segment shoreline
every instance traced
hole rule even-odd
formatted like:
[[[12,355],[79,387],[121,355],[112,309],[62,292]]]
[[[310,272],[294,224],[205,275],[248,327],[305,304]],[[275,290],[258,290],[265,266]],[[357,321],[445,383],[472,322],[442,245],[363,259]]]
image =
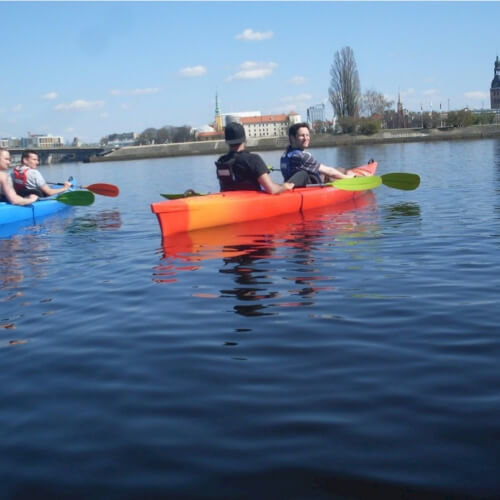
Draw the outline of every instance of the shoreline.
[[[353,135],[314,134],[311,138],[312,144],[309,149],[350,145],[360,145],[386,143],[419,142],[442,140],[461,140],[482,139],[500,137],[500,123],[491,125],[479,125],[462,128],[444,129],[398,129],[384,130],[371,136]],[[217,140],[155,145],[121,147],[102,156],[93,156],[89,158],[88,162],[120,161],[198,155],[219,155],[227,153],[227,146],[224,140]],[[288,137],[274,137],[270,138],[247,138],[246,150],[253,151],[285,150],[288,145]]]

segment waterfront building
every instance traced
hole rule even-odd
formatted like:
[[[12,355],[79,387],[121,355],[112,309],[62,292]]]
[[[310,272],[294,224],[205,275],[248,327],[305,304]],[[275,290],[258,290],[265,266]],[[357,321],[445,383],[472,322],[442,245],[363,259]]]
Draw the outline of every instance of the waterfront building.
[[[312,127],[315,122],[325,123],[325,104],[317,104],[307,108],[307,120],[308,124]]]
[[[494,64],[494,77],[491,84],[490,93],[490,97],[491,109],[500,110],[500,60],[497,54],[496,60]]]
[[[31,134],[30,132],[27,138],[22,138],[20,142],[21,147],[30,148],[48,148],[55,147],[64,146],[64,138],[61,136],[56,136],[40,134]]]
[[[237,121],[239,123],[241,122],[241,118],[261,116],[261,112],[259,111],[246,111],[242,112],[238,112],[224,113],[221,115],[224,119],[224,123],[226,127],[229,123]]]
[[[128,132],[126,133],[116,133],[106,136],[101,140],[101,144],[111,147],[115,147],[132,146],[137,142],[138,134],[134,132]]]
[[[0,141],[0,147],[5,148],[13,148],[20,147],[21,143],[20,138],[11,137],[9,138],[1,138]]]
[[[250,138],[275,137],[288,137],[288,129],[292,124],[301,122],[300,115],[292,111],[288,114],[263,115],[259,116],[242,117],[240,121],[244,128],[247,137]]]

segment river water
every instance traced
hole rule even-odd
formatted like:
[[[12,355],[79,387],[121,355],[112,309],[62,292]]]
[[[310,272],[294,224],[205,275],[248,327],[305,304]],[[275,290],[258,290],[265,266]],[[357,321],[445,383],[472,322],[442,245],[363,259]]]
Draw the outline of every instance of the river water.
[[[412,172],[421,175],[421,186],[413,192],[380,187],[355,203],[271,220],[185,234],[163,241],[149,203],[160,200],[160,192],[180,192],[189,187],[208,192],[217,190],[212,156],[95,164],[68,164],[40,167],[46,179],[55,183],[73,174],[82,185],[105,181],[120,186],[119,198],[97,196],[93,206],[72,208],[0,240],[0,498],[182,499],[187,498],[286,499],[439,497],[446,496],[499,497],[498,459],[500,444],[500,312],[500,140],[472,141],[398,144],[312,150],[322,162],[350,168],[374,158],[379,162],[379,173]],[[280,152],[261,153],[267,163],[278,166]]]

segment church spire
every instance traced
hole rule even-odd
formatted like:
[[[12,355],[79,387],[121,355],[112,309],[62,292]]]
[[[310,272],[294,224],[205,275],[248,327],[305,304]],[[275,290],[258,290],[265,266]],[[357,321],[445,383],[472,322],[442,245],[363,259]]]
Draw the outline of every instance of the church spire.
[[[215,102],[215,130],[218,132],[222,132],[223,130],[222,117],[220,113],[220,110],[218,97],[218,93],[216,91]]]

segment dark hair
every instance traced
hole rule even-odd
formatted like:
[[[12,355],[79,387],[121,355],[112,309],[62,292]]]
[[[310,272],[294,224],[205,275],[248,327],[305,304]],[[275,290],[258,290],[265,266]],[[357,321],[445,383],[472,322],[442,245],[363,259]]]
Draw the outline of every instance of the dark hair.
[[[38,156],[37,157],[39,156],[38,152],[37,152],[33,150],[27,149],[23,151],[21,157],[21,161],[26,158],[28,158],[30,154],[34,154]]]
[[[289,138],[294,137],[296,137],[298,130],[299,129],[304,127],[308,129],[310,132],[310,128],[308,123],[304,122],[300,123],[298,123],[291,126],[289,128],[288,134]]]

